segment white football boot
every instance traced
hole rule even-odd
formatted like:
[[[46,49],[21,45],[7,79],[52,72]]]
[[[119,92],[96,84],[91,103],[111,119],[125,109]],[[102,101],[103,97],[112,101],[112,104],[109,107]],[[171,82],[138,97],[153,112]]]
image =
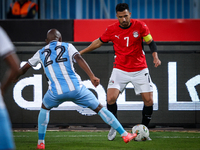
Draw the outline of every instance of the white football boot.
[[[116,136],[116,132],[118,132],[113,128],[111,126],[111,128],[108,134],[108,140],[110,141],[114,140]]]
[[[148,138],[147,136],[146,141],[152,141],[152,140],[149,136]]]

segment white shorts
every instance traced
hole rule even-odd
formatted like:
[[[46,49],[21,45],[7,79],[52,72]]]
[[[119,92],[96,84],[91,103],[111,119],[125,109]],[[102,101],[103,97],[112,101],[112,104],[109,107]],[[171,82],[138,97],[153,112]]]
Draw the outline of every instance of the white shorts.
[[[123,71],[119,69],[115,68],[114,67],[111,76],[109,80],[108,86],[108,90],[110,88],[115,88],[119,90],[122,93],[128,83],[131,82],[133,84],[136,95],[139,95],[141,93],[152,92],[153,90],[153,83],[152,83],[148,68],[146,68],[140,71],[134,72],[129,72]]]

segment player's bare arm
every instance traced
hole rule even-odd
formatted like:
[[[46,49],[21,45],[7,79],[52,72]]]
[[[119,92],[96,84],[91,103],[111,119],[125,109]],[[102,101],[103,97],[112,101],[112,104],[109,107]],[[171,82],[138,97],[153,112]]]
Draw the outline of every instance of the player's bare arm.
[[[31,65],[28,63],[26,63],[23,67],[19,69],[19,73],[18,74],[15,78],[15,80],[18,80],[19,77],[27,72],[30,67],[31,69]]]
[[[159,58],[158,59],[158,55],[157,52],[153,52],[152,54],[154,61],[153,59],[153,63],[156,64],[153,66],[157,67],[162,64],[161,63],[161,62]]]
[[[81,55],[88,52],[92,51],[102,46],[103,45],[103,41],[102,43],[99,38],[95,40],[88,46],[88,47],[80,51],[80,53]]]
[[[4,58],[4,60],[8,65],[10,69],[8,70],[2,80],[1,87],[1,91],[3,96],[4,94],[4,93],[8,86],[12,83],[14,78],[16,77],[14,76],[17,76],[19,69],[19,63],[20,65],[19,61],[20,62],[16,54],[14,53],[12,53],[8,55]]]
[[[159,67],[157,66],[161,65],[161,62],[159,58],[158,59],[157,48],[155,42],[154,43],[153,39],[150,34],[145,37],[144,38],[144,39],[149,46],[150,49],[152,53],[153,61],[155,67]]]
[[[74,58],[78,64],[86,73],[89,77],[92,83],[95,87],[99,85],[100,81],[100,79],[96,77],[95,76],[88,65],[86,61],[82,58],[80,54],[76,54],[74,57]]]

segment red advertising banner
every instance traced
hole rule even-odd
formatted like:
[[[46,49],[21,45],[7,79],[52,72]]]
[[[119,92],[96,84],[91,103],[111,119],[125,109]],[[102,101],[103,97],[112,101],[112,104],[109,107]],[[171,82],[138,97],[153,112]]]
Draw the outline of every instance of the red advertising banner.
[[[198,19],[142,19],[140,20],[145,22],[149,28],[154,41],[171,42],[175,41],[173,42],[184,41],[184,42],[191,41],[200,41],[200,20]],[[108,25],[109,25],[119,20],[115,19],[87,19],[85,20],[74,20],[74,41],[77,42],[91,42],[96,39],[100,37],[106,29]]]

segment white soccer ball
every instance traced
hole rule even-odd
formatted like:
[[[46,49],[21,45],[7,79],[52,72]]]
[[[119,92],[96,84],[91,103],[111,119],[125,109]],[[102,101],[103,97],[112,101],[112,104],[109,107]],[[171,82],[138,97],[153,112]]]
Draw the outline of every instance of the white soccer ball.
[[[139,125],[135,125],[132,129],[132,133],[136,133],[137,135],[137,137],[133,140],[138,141],[146,141],[147,137],[149,137],[149,130],[146,126],[142,124],[137,124]]]

